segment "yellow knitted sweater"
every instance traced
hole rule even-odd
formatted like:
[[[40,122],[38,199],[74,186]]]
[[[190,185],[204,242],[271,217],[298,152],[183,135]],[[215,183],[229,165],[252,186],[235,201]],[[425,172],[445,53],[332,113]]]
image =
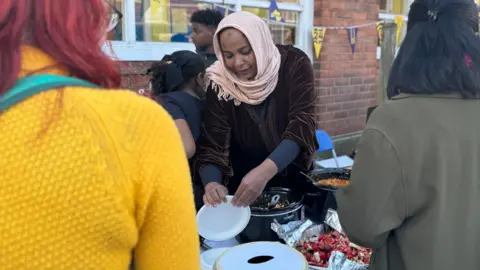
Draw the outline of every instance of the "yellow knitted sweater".
[[[199,247],[196,229],[193,196],[187,161],[179,135],[172,120],[162,108],[150,100],[129,91],[111,91],[68,87],[38,94],[0,114],[0,270],[80,269],[127,270],[134,250],[135,269],[182,270],[199,270]],[[55,65],[55,61],[43,52],[31,47],[22,47],[22,76],[32,71]],[[47,71],[52,74],[67,75],[65,69],[59,67]]]

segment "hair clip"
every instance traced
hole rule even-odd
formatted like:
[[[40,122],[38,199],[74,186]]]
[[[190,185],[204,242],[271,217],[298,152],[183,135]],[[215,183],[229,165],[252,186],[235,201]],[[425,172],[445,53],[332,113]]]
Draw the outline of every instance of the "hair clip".
[[[437,12],[435,11],[428,10],[427,15],[429,18],[430,19],[434,21],[438,20],[437,19]]]

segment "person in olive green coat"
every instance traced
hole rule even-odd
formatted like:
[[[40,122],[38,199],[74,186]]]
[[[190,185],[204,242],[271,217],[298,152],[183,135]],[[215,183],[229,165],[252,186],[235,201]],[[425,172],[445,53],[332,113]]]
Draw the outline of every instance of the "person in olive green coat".
[[[372,114],[363,133],[352,173],[351,186],[337,193],[339,217],[343,228],[353,243],[374,249],[369,270],[444,270],[457,269],[467,270],[480,269],[480,160],[480,40],[478,36],[479,24],[476,4],[470,0],[416,0],[411,7],[408,18],[407,34],[392,68],[387,89],[391,101],[379,106]]]

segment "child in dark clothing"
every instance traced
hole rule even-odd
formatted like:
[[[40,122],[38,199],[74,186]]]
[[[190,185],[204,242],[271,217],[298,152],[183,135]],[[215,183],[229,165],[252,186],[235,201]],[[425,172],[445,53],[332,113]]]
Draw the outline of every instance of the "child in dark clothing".
[[[195,142],[200,135],[201,117],[203,106],[203,100],[205,93],[203,89],[204,81],[203,75],[205,71],[205,63],[201,56],[190,51],[178,51],[172,54],[164,56],[162,60],[153,64],[146,74],[152,75],[151,84],[151,92],[152,98],[158,102],[167,110],[174,120],[181,135],[188,159],[195,155]]]
[[[204,75],[206,67],[205,61],[202,56],[190,51],[178,51],[170,55],[167,55],[159,62],[153,64],[147,73],[152,76],[151,83],[151,97],[164,107],[173,118],[181,136],[187,156],[190,160],[195,154],[196,150],[196,142],[200,135],[200,130],[202,121],[203,101],[205,95],[204,86]],[[198,210],[203,204],[202,199],[202,187],[193,185],[196,209]]]

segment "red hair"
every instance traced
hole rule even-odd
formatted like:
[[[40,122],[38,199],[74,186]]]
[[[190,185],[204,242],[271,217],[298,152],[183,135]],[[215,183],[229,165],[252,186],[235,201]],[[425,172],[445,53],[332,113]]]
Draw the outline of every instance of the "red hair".
[[[106,27],[108,10],[104,0],[1,0],[0,19],[0,73],[2,77],[0,81],[0,95],[9,90],[14,84],[17,79],[21,64],[21,55],[20,48],[23,38],[27,38],[35,46],[46,52],[60,64],[66,67],[72,76],[89,81],[105,88],[116,88],[120,86],[121,78],[116,63],[102,51],[100,42],[105,34],[104,30]]]

